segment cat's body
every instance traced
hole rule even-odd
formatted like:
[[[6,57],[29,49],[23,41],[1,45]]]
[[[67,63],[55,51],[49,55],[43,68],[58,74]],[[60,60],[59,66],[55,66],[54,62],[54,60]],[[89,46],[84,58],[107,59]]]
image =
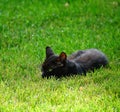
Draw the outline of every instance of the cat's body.
[[[86,75],[86,72],[91,71],[91,70],[94,71],[94,69],[100,68],[102,66],[106,66],[108,63],[107,57],[100,51],[96,49],[81,50],[76,52],[72,54],[67,58],[67,56],[63,51],[59,56],[54,54],[54,53],[50,47],[46,47],[46,58],[42,66],[42,77],[48,77],[46,78],[53,76],[55,76],[59,78],[59,77],[72,75],[75,74],[81,74],[79,75],[83,74]]]

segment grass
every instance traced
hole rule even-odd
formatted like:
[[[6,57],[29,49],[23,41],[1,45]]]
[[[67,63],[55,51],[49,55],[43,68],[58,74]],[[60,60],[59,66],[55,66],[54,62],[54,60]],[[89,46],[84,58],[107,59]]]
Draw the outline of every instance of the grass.
[[[52,1],[52,0],[41,1],[35,0],[34,1],[24,0],[10,0],[12,1],[5,0],[1,0],[0,5],[0,112],[20,112],[24,111],[35,112],[80,112],[120,112],[120,44],[120,0],[102,0],[98,1],[92,0],[85,1],[79,0],[70,0],[67,4],[66,0],[59,1],[57,0]],[[97,48],[103,51],[107,56],[109,60],[110,64],[110,68],[101,69],[97,70],[93,73],[88,73],[86,77],[82,76],[76,76],[64,78],[57,80],[53,77],[50,79],[41,79],[41,73],[39,67],[43,61],[45,57],[45,47],[49,45],[52,47],[54,51],[58,54],[63,51],[67,53],[68,55],[73,52],[80,49]]]

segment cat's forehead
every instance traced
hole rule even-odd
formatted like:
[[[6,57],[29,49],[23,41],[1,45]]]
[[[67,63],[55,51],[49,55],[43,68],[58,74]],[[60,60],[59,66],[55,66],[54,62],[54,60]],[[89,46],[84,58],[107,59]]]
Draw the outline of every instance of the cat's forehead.
[[[51,56],[45,60],[45,63],[48,63],[57,59],[58,59],[59,56],[55,55],[53,55]]]

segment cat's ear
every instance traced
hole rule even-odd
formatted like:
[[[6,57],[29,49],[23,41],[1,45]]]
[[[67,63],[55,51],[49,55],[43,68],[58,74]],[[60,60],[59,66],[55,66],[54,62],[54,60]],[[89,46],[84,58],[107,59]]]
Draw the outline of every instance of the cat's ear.
[[[48,46],[46,48],[46,58],[48,58],[52,55],[54,55],[54,53],[52,49]]]
[[[61,53],[59,56],[59,58],[61,61],[65,61],[67,58],[67,57],[66,53],[62,52]]]

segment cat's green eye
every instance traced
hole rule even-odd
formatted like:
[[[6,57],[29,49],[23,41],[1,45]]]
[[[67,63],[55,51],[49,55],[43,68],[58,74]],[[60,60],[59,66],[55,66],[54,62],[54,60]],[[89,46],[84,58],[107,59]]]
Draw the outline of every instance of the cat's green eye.
[[[53,70],[51,69],[47,70],[50,72]]]

